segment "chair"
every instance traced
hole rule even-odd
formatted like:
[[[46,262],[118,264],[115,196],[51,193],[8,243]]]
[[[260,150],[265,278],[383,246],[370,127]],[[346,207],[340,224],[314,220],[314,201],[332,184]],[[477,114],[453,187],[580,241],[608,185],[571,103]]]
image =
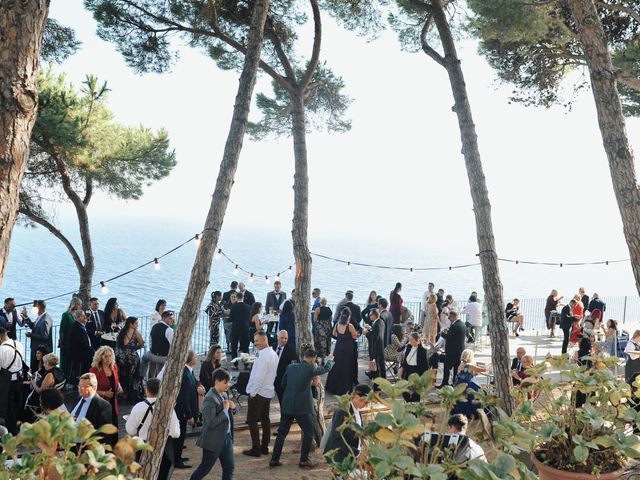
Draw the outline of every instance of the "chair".
[[[230,386],[230,390],[232,397],[240,407],[241,405],[240,396],[248,396],[246,389],[250,376],[250,372],[240,372],[234,384]]]

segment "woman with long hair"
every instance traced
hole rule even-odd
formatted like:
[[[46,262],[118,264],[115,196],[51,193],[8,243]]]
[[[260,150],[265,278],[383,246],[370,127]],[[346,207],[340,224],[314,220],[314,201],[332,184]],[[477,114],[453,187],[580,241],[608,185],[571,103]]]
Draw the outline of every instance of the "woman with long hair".
[[[351,313],[349,309],[345,307],[341,312],[338,321],[334,326],[332,335],[336,338],[336,343],[334,349],[334,357],[335,365],[329,372],[326,383],[326,391],[336,395],[342,395],[352,391],[354,384],[354,354],[353,341],[358,338],[358,334],[351,322]]]
[[[161,321],[162,315],[166,308],[167,304],[166,300],[162,299],[159,299],[156,304],[154,311],[152,314],[151,318],[153,323],[157,323]]]
[[[330,354],[331,340],[331,322],[333,314],[332,310],[327,306],[328,302],[327,298],[323,297],[320,301],[320,306],[314,311],[314,320],[316,327],[314,334],[314,344],[318,357],[321,361],[322,365],[324,362],[324,358]]]
[[[278,331],[282,330],[286,330],[288,334],[289,338],[288,342],[295,351],[297,351],[296,339],[295,324],[295,315],[293,307],[293,303],[290,301],[285,301],[282,307],[282,311],[279,318],[279,324]]]
[[[144,391],[140,366],[140,358],[137,351],[144,347],[144,341],[138,327],[138,319],[135,317],[128,317],[125,322],[124,326],[118,334],[116,342],[116,362],[118,366],[122,385],[126,393],[127,400],[132,403],[136,403],[144,398]]]
[[[59,340],[58,344],[60,351],[60,363],[62,371],[67,379],[71,378],[73,362],[71,358],[70,348],[73,348],[68,343],[68,338],[69,330],[75,321],[73,316],[73,312],[82,308],[82,301],[80,298],[73,296],[67,310],[62,316],[61,318],[59,330]]]
[[[255,328],[252,330],[250,330],[250,338],[253,339],[253,336],[257,331],[264,330],[264,326],[261,322],[262,306],[262,302],[255,302],[251,307],[250,313],[251,325]]]
[[[119,381],[119,374],[114,352],[112,348],[107,346],[102,346],[95,352],[90,372],[96,375],[98,384],[96,393],[111,404],[112,410],[112,423],[117,429],[118,425],[118,405],[117,396],[123,391]],[[113,446],[117,442],[118,434],[114,434],[105,436],[106,442]]]
[[[400,324],[402,321],[402,312],[403,300],[400,294],[403,285],[399,282],[397,282],[394,288],[390,293],[389,302],[389,311],[392,315],[394,324]]]
[[[366,307],[362,311],[362,319],[366,325],[371,325],[371,320],[369,316],[370,311],[378,308],[378,300],[379,296],[378,296],[376,291],[372,290],[369,295],[365,303]]]
[[[221,304],[222,292],[216,290],[211,293],[211,301],[204,311],[208,314],[210,334],[210,346],[217,345],[219,344],[220,328],[220,322],[222,319],[224,314],[224,310]]]
[[[124,322],[127,317],[123,309],[120,309],[117,300],[117,298],[113,297],[108,300],[105,306],[104,313],[105,323],[105,327],[107,331],[116,331],[118,325]]]
[[[437,295],[433,293],[429,295],[427,304],[425,310],[425,321],[422,327],[422,331],[428,343],[435,343],[438,330],[438,320],[439,320],[437,304]]]
[[[213,373],[217,368],[222,368],[222,349],[220,345],[211,346],[205,359],[202,363],[199,375],[200,384],[205,388],[206,393],[214,386]]]

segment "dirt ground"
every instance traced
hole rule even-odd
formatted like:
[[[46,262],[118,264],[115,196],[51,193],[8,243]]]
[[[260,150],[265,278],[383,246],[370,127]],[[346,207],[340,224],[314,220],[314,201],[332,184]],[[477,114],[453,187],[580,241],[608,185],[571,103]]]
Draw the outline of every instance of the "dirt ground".
[[[235,470],[234,477],[239,480],[263,480],[276,478],[280,480],[328,480],[333,478],[327,465],[324,461],[319,450],[311,453],[311,458],[319,464],[317,468],[311,470],[301,469],[298,465],[300,455],[292,450],[298,446],[300,437],[299,429],[294,424],[286,441],[281,460],[284,465],[274,469],[268,466],[270,455],[265,455],[258,458],[243,455],[242,450],[249,448],[251,444],[248,430],[236,431],[234,448],[235,460]],[[185,442],[186,447],[182,456],[189,458],[188,464],[194,467],[190,469],[174,470],[172,479],[180,480],[189,479],[190,475],[200,463],[202,450],[195,445],[197,437],[191,435]],[[207,478],[216,479],[221,478],[221,468],[218,461]],[[272,449],[276,437],[272,437],[272,442],[268,448]]]

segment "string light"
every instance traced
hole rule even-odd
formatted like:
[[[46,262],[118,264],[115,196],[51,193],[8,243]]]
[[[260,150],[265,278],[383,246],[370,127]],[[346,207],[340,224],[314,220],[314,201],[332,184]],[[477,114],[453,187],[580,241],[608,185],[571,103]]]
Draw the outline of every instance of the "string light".
[[[239,271],[239,267],[236,263],[234,270],[233,271],[233,275],[238,275],[240,270]]]
[[[292,267],[291,264],[287,270],[287,274],[289,275],[292,275]]]
[[[349,271],[351,270],[351,262],[349,262],[351,261],[347,262],[346,270]]]
[[[274,278],[275,281],[280,281],[280,273],[277,273],[275,277]]]
[[[159,262],[158,258],[155,258],[154,261],[154,268],[156,272],[159,272],[161,268],[160,262]]]
[[[254,274],[252,273],[250,273],[250,275],[248,279],[249,282],[252,283],[253,283],[254,279]]]
[[[412,268],[410,268],[410,274],[413,275],[414,273],[414,269]]]
[[[101,288],[101,292],[103,295],[107,295],[109,293],[109,289],[105,282],[103,281],[101,281],[100,284]]]
[[[31,314],[34,316],[38,314],[38,307],[36,306],[37,302],[35,299],[33,302],[33,306],[31,310]]]
[[[214,256],[215,261],[216,260],[220,260],[222,257],[222,250],[220,249],[218,249]]]
[[[265,275],[265,284],[267,284],[267,286],[270,282],[269,276],[267,275]]]
[[[201,241],[200,234],[195,234],[194,239],[194,243],[197,249],[198,248],[199,248]]]

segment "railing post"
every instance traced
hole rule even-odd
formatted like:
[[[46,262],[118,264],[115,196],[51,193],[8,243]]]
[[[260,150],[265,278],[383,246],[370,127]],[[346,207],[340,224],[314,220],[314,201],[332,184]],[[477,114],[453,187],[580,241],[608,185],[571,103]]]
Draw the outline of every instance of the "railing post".
[[[621,323],[625,324],[626,319],[627,301],[627,296],[625,295],[624,299],[623,316],[623,322]]]

